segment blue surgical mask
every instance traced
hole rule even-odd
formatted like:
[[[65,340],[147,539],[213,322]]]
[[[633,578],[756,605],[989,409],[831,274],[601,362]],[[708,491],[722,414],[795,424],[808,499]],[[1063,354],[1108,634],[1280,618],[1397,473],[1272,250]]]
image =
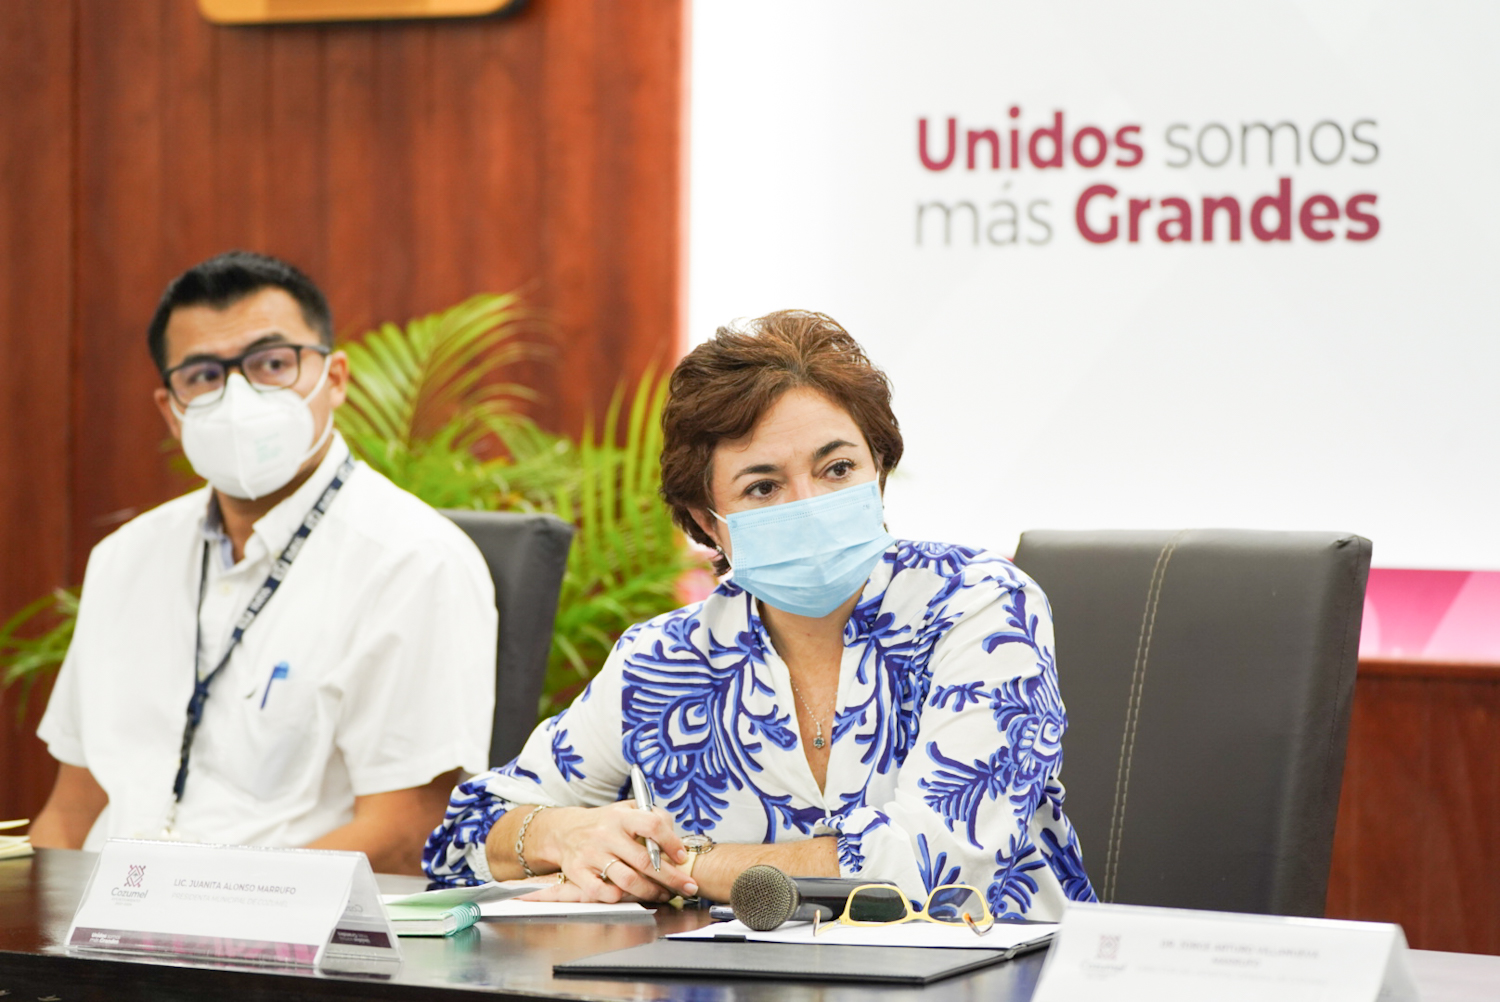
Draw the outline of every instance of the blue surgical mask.
[[[861,589],[882,554],[895,539],[884,528],[883,509],[878,482],[872,481],[823,495],[761,509],[732,513],[727,518],[712,513],[729,527],[733,554],[733,581],[752,595],[775,608],[802,616],[822,618]]]

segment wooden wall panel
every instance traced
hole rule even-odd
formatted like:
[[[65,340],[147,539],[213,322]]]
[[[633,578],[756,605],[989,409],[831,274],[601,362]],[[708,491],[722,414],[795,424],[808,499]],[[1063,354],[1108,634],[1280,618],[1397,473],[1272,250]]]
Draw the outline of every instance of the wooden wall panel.
[[[71,440],[73,279],[72,132],[69,126],[74,100],[73,13],[71,5],[15,3],[0,7],[0,191],[0,622],[30,600],[70,581],[69,526],[69,444]],[[17,723],[15,692],[0,698],[0,817],[31,815],[40,807],[51,784],[52,762],[33,734],[46,691],[36,691],[27,720]]]
[[[1500,667],[1393,663],[1363,663],[1356,690],[1327,904],[1329,917],[1399,922],[1414,948],[1500,954]]]
[[[212,231],[218,200],[208,179],[213,178],[216,155],[214,137],[206,128],[212,120],[214,53],[197,30],[197,20],[191,10],[170,7],[162,11],[157,25],[165,61],[158,67],[161,75],[155,113],[160,118],[159,151],[163,207],[155,238],[158,242],[156,253],[168,260],[189,260],[215,249],[206,235]],[[162,94],[176,95],[172,101],[161,101]],[[108,38],[96,40],[96,44],[108,44]],[[102,82],[111,87],[112,75]]]
[[[323,287],[331,302],[340,304],[341,313],[335,319],[341,328],[364,329],[378,317],[376,298],[385,278],[379,264],[376,179],[379,166],[378,111],[375,86],[376,33],[373,27],[352,27],[325,43],[324,85],[328,96],[327,133],[327,171],[337,182],[340,197],[329,201],[326,224],[329,250],[323,269]]]
[[[671,364],[680,346],[684,0],[535,0],[514,17],[436,22],[222,27],[205,23],[192,0],[50,0],[0,5],[0,68],[7,98],[0,119],[5,158],[0,310],[6,321],[0,373],[0,518],[7,576],[0,583],[0,617],[54,585],[80,581],[90,547],[125,520],[184,488],[161,454],[164,430],[149,397],[157,379],[145,349],[144,328],[164,284],[175,274],[212,253],[238,246],[279,254],[306,268],[328,293],[341,334],[437,310],[477,292],[522,289],[543,319],[554,356],[515,375],[543,394],[534,413],[545,426],[576,434],[587,414],[601,412],[618,382],[634,380],[648,363]],[[0,786],[0,815],[31,801]],[[51,785],[50,768],[25,766],[40,788]],[[60,366],[59,384],[37,378]]]
[[[1500,954],[1500,680],[1491,682],[1461,681],[1435,686],[1432,692],[1428,744],[1434,831],[1445,834],[1431,840],[1432,872],[1426,891],[1428,912],[1424,919],[1423,941],[1458,945],[1454,949]]]
[[[91,279],[81,287],[78,329],[88,350],[80,361],[78,420],[97,431],[75,451],[73,533],[80,555],[124,519],[182,488],[158,456],[163,431],[147,397],[152,380],[140,333],[165,280],[209,253],[237,245],[271,251],[301,264],[327,287],[341,332],[439,309],[477,291],[523,288],[547,321],[555,358],[522,374],[544,395],[536,415],[551,427],[575,432],[588,412],[600,410],[618,381],[633,379],[647,364],[670,364],[680,342],[682,5],[678,0],[625,5],[594,0],[543,0],[512,19],[228,29],[203,23],[190,0],[78,0],[79,209],[86,222],[77,267]]]
[[[166,46],[166,9],[161,3],[119,4],[104,0],[78,2],[77,157],[79,236],[75,263],[79,276],[75,335],[78,341],[76,419],[80,433],[73,444],[73,576],[79,581],[87,553],[98,540],[138,512],[171,496],[182,487],[162,462],[159,447],[166,431],[149,395],[159,381],[144,347],[144,326],[164,283],[164,235],[179,230],[191,201],[166,139],[172,115],[162,113],[167,95],[176,91],[173,75],[178,63]],[[192,144],[196,138],[176,134],[174,145]]]

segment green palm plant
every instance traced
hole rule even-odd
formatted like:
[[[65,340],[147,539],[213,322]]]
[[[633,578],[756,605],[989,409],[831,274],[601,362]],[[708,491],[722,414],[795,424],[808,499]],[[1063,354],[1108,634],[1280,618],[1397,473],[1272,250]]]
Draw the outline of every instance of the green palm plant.
[[[660,419],[668,380],[648,370],[627,399],[624,386],[616,390],[599,429],[590,419],[577,444],[539,428],[519,410],[535,396],[529,388],[502,379],[516,362],[539,357],[541,349],[518,338],[533,319],[516,295],[481,295],[405,325],[386,324],[340,346],[350,360],[347,403],[337,412],[339,429],[358,457],[434,507],[554,512],[577,527],[562,588],[540,714],[554,713],[571,701],[603,663],[616,638],[627,626],[675,607],[677,583],[688,570],[704,565],[690,554],[659,498]],[[35,682],[55,672],[65,656],[77,610],[77,591],[60,590],[25,607],[0,628],[0,687],[21,684],[23,699]],[[31,637],[42,617],[52,617],[49,629]]]
[[[349,358],[351,377],[345,406],[338,411],[338,428],[357,455],[399,485],[436,507],[543,508],[567,475],[569,443],[539,431],[517,408],[536,396],[527,386],[496,380],[509,366],[541,355],[539,348],[516,338],[532,319],[515,293],[477,295],[449,309],[410,321],[404,328],[388,323],[340,346]],[[491,441],[498,442],[506,454],[485,459],[482,452]]]
[[[10,617],[0,628],[0,691],[19,684],[16,714],[18,722],[24,718],[30,694],[35,684],[54,673],[63,662],[72,638],[78,610],[79,590],[59,588],[27,605]],[[52,625],[34,636],[28,636],[27,632],[35,632],[35,622],[44,617],[51,620]]]
[[[637,384],[626,411],[624,386],[615,391],[598,430],[590,419],[577,445],[542,431],[517,411],[518,403],[534,399],[527,387],[493,381],[506,367],[535,355],[533,347],[512,340],[527,318],[515,296],[477,296],[451,309],[398,327],[389,323],[344,347],[352,370],[348,400],[339,413],[341,431],[362,459],[434,507],[549,511],[574,524],[576,532],[562,586],[540,713],[543,717],[564,708],[601,666],[618,635],[630,625],[676,606],[676,583],[695,565],[659,496],[660,419],[669,381],[648,370]],[[499,443],[503,456],[479,458],[488,435]]]
[[[579,444],[580,475],[575,488],[558,493],[556,514],[578,526],[562,588],[541,712],[545,716],[565,708],[604,662],[616,638],[630,625],[675,607],[676,587],[686,570],[702,564],[691,556],[660,497],[661,416],[669,381],[648,370],[635,389],[625,421],[623,440],[619,438],[623,388],[615,392],[596,441],[591,421]]]

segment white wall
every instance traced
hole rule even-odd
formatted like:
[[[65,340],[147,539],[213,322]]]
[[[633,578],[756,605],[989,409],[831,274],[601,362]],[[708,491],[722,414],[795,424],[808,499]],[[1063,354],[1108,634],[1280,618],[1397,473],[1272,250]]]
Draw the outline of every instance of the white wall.
[[[1353,530],[1373,538],[1378,566],[1500,568],[1500,494],[1495,473],[1500,424],[1496,185],[1500,178],[1500,7],[1490,2],[1221,4],[1084,0],[1072,3],[698,0],[693,10],[689,318],[694,343],[728,319],[791,306],[827,311],[849,328],[893,378],[908,453],[888,493],[889,523],[898,535],[982,544],[1010,553],[1024,528],[1222,526]],[[1241,242],[1201,242],[1201,197],[1236,195],[1244,212],[1290,177],[1294,217],[1308,195],[1374,194],[1379,234],[1366,241],[1344,239],[1346,221],[1323,225],[1336,238],[1314,243],[1292,219],[1290,242],[1261,242],[1244,219]],[[1009,169],[991,170],[983,141],[977,170],[965,166],[966,129],[1046,126],[1061,109],[1067,144],[1080,127],[1140,125],[1141,165],[1081,167]],[[1121,235],[1110,244],[1085,241],[1073,217],[1080,193],[1094,184],[1114,185]],[[1226,164],[1173,167],[1165,130],[1189,145],[1215,121],[1236,141]],[[1292,161],[1291,131],[1282,129],[1274,168],[1257,133],[1241,166],[1241,124],[1287,120],[1299,127],[1300,166]],[[1161,197],[1183,196],[1194,207],[1194,242],[1160,243]],[[949,115],[958,119],[960,151],[946,171],[927,170],[918,157],[918,119],[930,120],[929,151],[941,157]],[[918,204],[972,202],[981,218],[976,247],[968,209],[955,210],[953,241],[944,246],[940,213],[929,209],[923,243],[917,241]],[[1346,150],[1335,164],[1314,161],[1307,133],[1325,119],[1344,131]],[[1126,239],[1127,198],[1152,198],[1135,244]],[[1014,245],[1004,220],[1007,200],[1023,215]],[[1336,132],[1321,127],[1319,156],[1334,160]],[[1209,128],[1203,153],[1217,159],[1223,135]],[[1103,228],[1110,205],[1095,201],[1089,225]],[[1377,147],[1351,142],[1354,121]]]

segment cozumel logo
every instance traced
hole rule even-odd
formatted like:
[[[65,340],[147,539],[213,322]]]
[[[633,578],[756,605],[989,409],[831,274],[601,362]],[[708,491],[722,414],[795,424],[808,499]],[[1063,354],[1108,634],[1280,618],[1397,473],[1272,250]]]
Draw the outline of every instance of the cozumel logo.
[[[124,887],[140,887],[146,867],[143,865],[129,865],[127,876],[124,882]]]

